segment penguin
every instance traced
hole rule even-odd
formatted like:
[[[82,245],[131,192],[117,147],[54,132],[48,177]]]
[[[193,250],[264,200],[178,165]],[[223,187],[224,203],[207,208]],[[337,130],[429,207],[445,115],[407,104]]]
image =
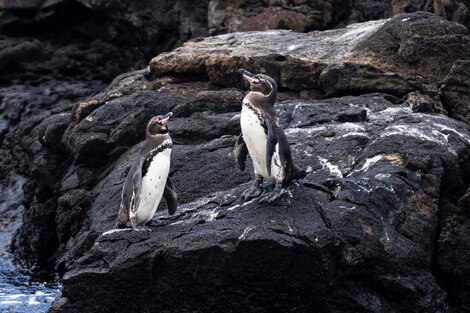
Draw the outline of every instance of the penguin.
[[[177,207],[177,194],[169,175],[172,147],[172,141],[168,131],[167,123],[173,112],[170,112],[162,117],[162,115],[151,118],[147,125],[146,132],[146,139],[133,165],[129,171],[121,193],[121,200],[120,209],[118,215],[118,227],[123,228],[131,227],[135,230],[138,225],[142,225],[150,221],[153,218],[163,195],[166,201],[169,214],[173,216]]]
[[[263,202],[271,203],[280,197],[283,184],[295,179],[300,179],[306,177],[306,172],[300,169],[294,164],[289,144],[285,134],[277,119],[274,108],[277,92],[277,85],[274,79],[266,75],[260,74],[254,74],[244,69],[240,69],[239,72],[250,87],[250,91],[243,99],[240,121],[242,132],[237,139],[234,149],[235,163],[240,170],[244,172],[247,154],[249,154],[253,162],[255,180],[252,186],[243,192],[242,197],[245,200],[261,196],[261,184],[264,178],[276,184],[274,189],[259,200]]]

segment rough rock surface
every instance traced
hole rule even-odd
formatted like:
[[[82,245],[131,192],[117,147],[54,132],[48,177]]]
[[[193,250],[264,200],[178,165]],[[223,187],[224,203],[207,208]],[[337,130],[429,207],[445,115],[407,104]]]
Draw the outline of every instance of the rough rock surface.
[[[182,312],[228,311],[311,311],[312,307],[328,312],[464,312],[469,309],[470,275],[468,265],[470,239],[465,235],[469,226],[470,133],[467,124],[435,112],[451,111],[462,90],[456,78],[464,75],[463,67],[470,58],[468,29],[424,12],[350,26],[346,29],[305,34],[282,31],[226,35],[190,42],[178,50],[153,58],[150,69],[120,75],[102,92],[44,113],[25,118],[14,129],[21,137],[6,133],[6,138],[21,138],[22,142],[9,147],[28,151],[22,164],[29,179],[24,187],[26,202],[25,223],[17,234],[13,247],[16,256],[30,266],[56,266],[63,279],[63,297],[52,307],[55,312],[177,311]],[[231,148],[239,131],[238,115],[244,92],[236,69],[241,66],[275,76],[282,90],[276,109],[289,139],[296,163],[310,172],[303,182],[286,186],[284,197],[273,205],[238,200],[252,174],[236,172]],[[114,227],[123,180],[143,140],[145,125],[150,116],[171,110],[175,113],[169,126],[175,142],[171,174],[179,194],[180,204],[177,215],[168,219],[163,207],[150,230],[106,232]]]
[[[386,1],[366,0],[332,1],[316,0],[312,1],[302,0],[251,1],[239,0],[234,1],[214,0],[209,2],[209,30],[214,34],[229,32],[277,29],[288,29],[299,31],[322,30],[348,24],[391,17],[395,14],[419,11],[432,12],[449,20],[468,25],[470,24],[470,2],[466,0],[451,1],[447,0],[428,1],[424,0],[402,0]]]
[[[180,45],[188,39],[218,33],[279,28],[299,31],[322,30],[355,23],[389,17],[402,12],[425,11],[433,12],[455,22],[469,25],[469,0],[404,1],[371,1],[355,0],[345,1],[284,1],[237,1],[207,0],[194,2],[186,0],[172,1],[163,0],[134,2],[126,0],[98,1],[91,0],[17,0],[0,2],[0,12],[2,16],[0,23],[0,84],[7,84],[12,81],[40,83],[49,78],[60,79],[97,79],[109,81],[122,72],[145,67],[152,56]]]
[[[131,69],[134,62],[139,62],[139,58],[131,51],[122,51],[117,47],[101,40],[95,40],[90,44],[89,40],[77,40],[73,43],[65,43],[56,38],[13,38],[0,36],[0,84],[6,86],[30,84],[28,85],[37,85],[51,81],[68,81],[72,83],[79,81],[103,81],[107,82],[124,71]]]
[[[434,274],[440,270],[432,268],[439,253],[434,247],[439,231],[439,214],[448,214],[440,204],[447,201],[454,203],[468,185],[470,149],[470,133],[466,125],[441,115],[414,113],[404,104],[395,104],[379,93],[357,97],[347,97],[316,101],[286,101],[276,106],[286,130],[297,164],[311,171],[304,181],[287,187],[283,198],[274,205],[259,204],[256,200],[245,203],[240,200],[240,194],[249,184],[230,189],[235,175],[222,183],[223,175],[204,185],[208,188],[200,194],[194,194],[197,177],[179,167],[181,157],[187,162],[188,156],[176,150],[173,176],[182,194],[182,203],[200,196],[197,200],[180,206],[176,216],[168,218],[163,211],[156,223],[164,225],[137,232],[119,231],[103,232],[112,228],[121,185],[136,149],[125,154],[116,162],[115,169],[91,191],[98,195],[90,212],[94,232],[101,233],[85,255],[76,254],[77,241],[67,248],[75,258],[68,255],[66,263],[62,263],[64,288],[62,296],[70,301],[62,307],[63,312],[110,311],[134,311],[221,312],[229,308],[235,311],[257,310],[264,312],[293,310],[304,312],[313,307],[325,312],[349,311],[354,312],[447,312],[447,294]],[[201,147],[203,154],[195,157],[193,166],[202,156],[211,163],[214,171],[233,166],[230,151],[236,137],[226,137],[209,142]],[[361,111],[367,112],[364,118],[344,120],[345,112],[350,116],[360,116]],[[180,179],[187,179],[189,174],[191,185],[182,186]],[[313,184],[324,184],[330,188],[318,188]],[[193,147],[191,154],[199,153]],[[116,297],[125,301],[116,303]],[[212,156],[214,148],[218,155]]]
[[[461,60],[454,63],[449,74],[448,75],[441,86],[439,91],[442,97],[445,108],[448,110],[450,115],[455,118],[465,122],[470,125],[470,62],[467,60]]]
[[[414,90],[437,94],[439,84],[449,72],[454,61],[470,59],[470,37],[466,28],[460,24],[449,22],[429,13],[421,12],[411,15],[398,15],[389,20],[380,20],[351,25],[343,29],[320,32],[302,33],[281,30],[262,32],[235,33],[191,41],[169,53],[163,53],[152,59],[150,66],[157,76],[180,75],[186,79],[206,77],[213,83],[226,86],[241,85],[236,69],[244,67],[255,72],[263,72],[276,78],[281,87],[293,90],[316,89],[328,96],[379,91],[401,96]]]
[[[109,83],[116,76],[127,71],[145,67],[151,57],[163,51],[167,51],[189,39],[207,34],[207,1],[192,2],[187,0],[177,1],[103,1],[72,0],[66,1],[23,1],[0,1],[0,12],[2,16],[0,23],[0,84],[8,84],[16,81],[37,84],[48,79],[89,80],[103,80]]]
[[[166,51],[181,44],[190,38],[207,35],[207,14],[208,0],[195,1],[185,0],[170,1],[166,0],[150,1],[142,1],[114,0],[110,1],[104,0],[76,0],[80,3],[90,9],[106,16],[115,26],[115,36],[124,38],[140,48],[146,57],[152,57],[156,52]]]

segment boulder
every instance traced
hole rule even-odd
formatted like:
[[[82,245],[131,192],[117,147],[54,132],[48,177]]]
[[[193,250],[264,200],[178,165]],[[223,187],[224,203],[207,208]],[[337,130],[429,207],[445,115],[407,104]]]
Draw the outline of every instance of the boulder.
[[[444,106],[449,111],[449,115],[470,125],[470,60],[458,60],[454,62],[450,72],[445,78],[439,90]]]
[[[470,26],[470,2],[466,0],[451,1],[447,0],[428,1],[422,0],[404,0],[386,1],[366,0],[334,1],[314,0],[316,1],[297,0],[291,1],[287,0],[273,1],[235,1],[213,0],[209,2],[208,21],[209,31],[213,34],[242,31],[256,31],[272,29],[289,29],[302,32],[314,30],[321,30],[335,28],[355,23],[392,17],[397,14],[421,11],[425,11],[433,13],[451,21],[460,23]]]
[[[158,214],[152,227],[139,231],[112,229],[124,175],[137,149],[133,149],[121,157],[112,171],[93,191],[97,196],[90,212],[95,241],[82,238],[69,244],[68,251],[73,251],[83,242],[88,242],[88,251],[68,256],[62,265],[64,286],[58,312],[116,312],[133,311],[220,312],[225,310],[270,312],[291,310],[305,312],[314,307],[323,312],[448,312],[448,296],[457,290],[443,288],[433,261],[439,255],[434,243],[440,231],[439,215],[451,213],[439,204],[464,195],[469,169],[459,165],[470,157],[470,132],[465,124],[441,115],[414,112],[405,104],[393,104],[381,93],[360,96],[313,101],[292,100],[279,103],[276,108],[284,126],[297,164],[310,172],[305,179],[286,187],[283,197],[273,205],[261,204],[257,200],[242,202],[239,195],[250,185],[233,181],[239,174],[223,178],[233,166],[230,149],[236,137],[217,138],[200,148],[210,167],[193,159],[176,149],[173,177],[182,197],[177,214],[169,218],[164,210]],[[202,172],[191,173],[183,168],[180,159],[202,168],[204,174],[216,178],[213,182],[200,179]],[[366,118],[352,121],[341,120],[345,111],[367,112]],[[191,155],[199,153],[192,148]],[[468,276],[466,266],[462,270]]]
[[[23,187],[25,194],[24,223],[16,235],[13,245],[15,256],[29,266],[55,267],[63,280],[63,297],[54,304],[54,312],[178,311],[182,312],[233,311],[310,311],[312,307],[325,312],[456,312],[467,309],[466,296],[470,291],[465,232],[468,226],[470,135],[467,123],[453,119],[452,105],[466,96],[456,77],[463,77],[470,50],[468,30],[462,25],[422,12],[348,26],[344,29],[303,34],[286,31],[249,32],[196,39],[175,50],[155,57],[148,69],[121,74],[105,89],[89,97],[58,103],[51,111],[43,110],[24,118],[4,139],[11,144],[1,165],[11,161],[13,149],[24,151],[21,166],[29,178]],[[240,131],[238,118],[244,91],[237,69],[241,67],[271,75],[279,81],[280,91],[275,108],[290,143],[295,162],[309,173],[305,179],[285,186],[283,197],[272,205],[239,200],[253,173],[250,167],[242,174],[234,166],[232,147]],[[179,195],[179,207],[176,216],[168,217],[163,203],[152,225],[142,231],[114,230],[122,185],[143,141],[146,123],[152,115],[174,111],[169,127],[174,141],[171,175]],[[116,5],[97,1],[95,5]]]
[[[209,3],[208,23],[209,29],[212,34],[242,31],[256,31],[274,29],[290,29],[299,32],[303,32],[311,30],[322,30],[337,24],[340,19],[346,17],[348,13],[348,8],[340,1],[285,1],[234,1],[214,0]]]
[[[453,61],[470,59],[470,37],[467,30],[463,25],[446,21],[430,13],[421,12],[409,15],[400,14],[388,20],[380,20],[350,25],[346,28],[321,32],[299,33],[281,30],[261,32],[241,32],[190,41],[179,48],[167,53],[163,53],[152,59],[149,66],[156,76],[177,75],[187,80],[197,80],[204,76],[215,84],[226,86],[241,85],[236,69],[243,67],[255,72],[263,72],[277,79],[280,87],[298,91],[308,89],[320,90],[327,96],[380,91],[399,96],[417,90],[433,95],[437,94],[439,82],[444,79],[451,69]]]

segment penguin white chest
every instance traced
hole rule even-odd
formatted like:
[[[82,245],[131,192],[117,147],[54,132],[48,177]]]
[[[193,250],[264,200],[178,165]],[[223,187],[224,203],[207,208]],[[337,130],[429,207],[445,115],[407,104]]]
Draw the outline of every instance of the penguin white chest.
[[[172,149],[171,148],[167,148],[155,155],[150,163],[147,171],[142,179],[141,192],[139,206],[136,212],[137,224],[143,224],[151,220],[154,216],[163,195],[170,168],[171,153]]]
[[[253,163],[255,174],[258,174],[269,180],[275,181],[277,176],[279,176],[280,172],[279,162],[278,145],[276,144],[274,153],[273,154],[271,162],[271,175],[268,176],[266,160],[266,153],[267,135],[260,119],[256,113],[250,108],[244,104],[241,111],[240,122],[244,140]]]

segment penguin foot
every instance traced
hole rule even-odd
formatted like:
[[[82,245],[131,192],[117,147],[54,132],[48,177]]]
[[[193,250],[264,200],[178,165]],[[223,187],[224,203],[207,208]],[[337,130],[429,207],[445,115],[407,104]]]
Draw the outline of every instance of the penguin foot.
[[[136,231],[147,231],[152,232],[152,229],[150,227],[144,226],[137,226],[139,227],[134,227],[133,230]]]
[[[262,192],[262,190],[260,186],[252,186],[244,191],[241,196],[243,200],[250,200],[250,199],[258,197]]]
[[[154,227],[160,227],[168,225],[171,222],[168,220],[151,220],[144,225]]]
[[[266,202],[268,203],[272,203],[279,198],[280,198],[283,193],[282,190],[282,182],[276,182],[275,188],[270,192],[266,194],[260,198],[260,203]]]
[[[262,203],[266,202],[268,203],[272,203],[281,197],[282,193],[281,191],[274,190],[266,194],[262,197],[260,198],[259,202]]]

